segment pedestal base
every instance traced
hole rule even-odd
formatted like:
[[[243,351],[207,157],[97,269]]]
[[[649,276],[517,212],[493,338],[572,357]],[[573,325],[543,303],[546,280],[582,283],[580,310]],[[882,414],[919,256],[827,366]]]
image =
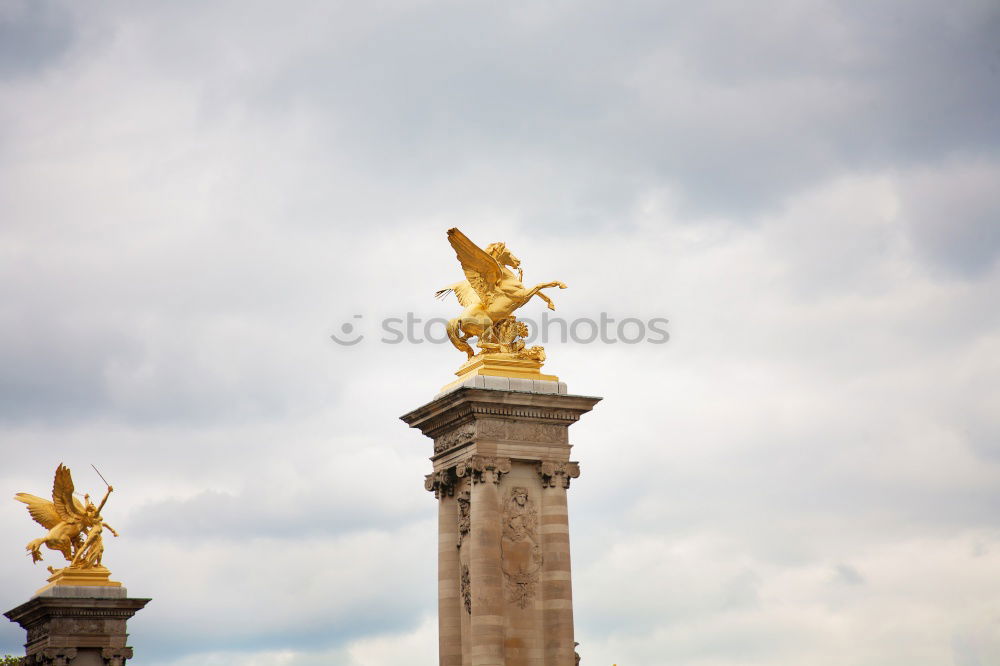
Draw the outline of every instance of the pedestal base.
[[[472,357],[455,372],[458,378],[441,389],[442,393],[447,391],[466,382],[469,378],[477,376],[487,376],[558,382],[558,376],[541,373],[542,361],[506,353],[481,353]]]
[[[109,586],[105,585],[54,585],[43,589],[44,593],[3,614],[10,620],[18,624],[27,631],[25,666],[123,666],[132,656],[134,650],[126,645],[128,635],[126,629],[127,620],[151,600],[125,597],[125,588],[119,583]],[[92,596],[80,596],[88,593]]]
[[[45,595],[46,591],[56,587],[89,587],[122,588],[122,583],[110,580],[110,570],[102,566],[84,569],[68,567],[58,570],[47,579],[49,584],[37,591],[36,596]],[[65,595],[69,596],[86,596],[84,595]]]
[[[566,394],[562,382],[486,376],[484,384],[507,383],[497,388],[464,385],[401,417],[433,440],[433,472],[425,478],[425,488],[434,492],[438,502],[439,665],[444,666],[575,666],[567,492],[571,480],[580,476],[579,464],[570,460],[569,426],[594,407],[601,398]]]

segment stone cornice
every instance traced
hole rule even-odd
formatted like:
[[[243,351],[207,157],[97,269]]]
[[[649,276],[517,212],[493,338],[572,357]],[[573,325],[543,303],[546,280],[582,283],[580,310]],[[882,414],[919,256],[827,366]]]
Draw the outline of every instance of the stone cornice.
[[[602,398],[561,394],[548,394],[517,392],[464,387],[443,396],[402,416],[401,419],[411,427],[418,428],[427,436],[433,438],[466,422],[481,417],[497,417],[569,425],[591,410]]]
[[[46,617],[103,618],[129,619],[151,600],[138,598],[100,599],[53,597],[36,597],[3,614],[6,618],[23,626],[34,623]]]

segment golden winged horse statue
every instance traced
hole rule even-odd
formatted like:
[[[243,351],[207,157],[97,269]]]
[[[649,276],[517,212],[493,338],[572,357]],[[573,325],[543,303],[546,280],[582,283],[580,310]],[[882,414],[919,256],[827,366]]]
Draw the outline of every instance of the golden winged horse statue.
[[[30,541],[26,547],[34,563],[42,560],[41,549],[43,545],[52,550],[59,551],[69,563],[69,569],[88,569],[100,567],[103,550],[102,530],[106,528],[117,537],[118,533],[103,521],[101,511],[114,488],[109,485],[106,493],[99,505],[95,506],[86,494],[82,503],[74,497],[74,486],[70,469],[61,464],[56,469],[53,485],[51,501],[26,493],[16,493],[15,499],[26,504],[31,517],[49,532],[44,536]],[[57,573],[53,567],[49,567],[50,573]]]
[[[435,295],[441,299],[453,291],[464,309],[463,313],[447,323],[447,333],[454,346],[472,358],[475,354],[468,341],[471,337],[478,337],[477,345],[484,352],[510,353],[545,358],[539,346],[525,351],[523,341],[516,339],[527,335],[527,326],[513,317],[513,312],[528,302],[535,295],[548,303],[549,309],[555,310],[554,302],[540,290],[555,287],[565,289],[567,284],[557,281],[541,283],[529,288],[522,284],[523,273],[520,267],[520,261],[503,242],[490,243],[483,250],[456,228],[447,230],[447,237],[455,252],[467,278],[438,291]]]

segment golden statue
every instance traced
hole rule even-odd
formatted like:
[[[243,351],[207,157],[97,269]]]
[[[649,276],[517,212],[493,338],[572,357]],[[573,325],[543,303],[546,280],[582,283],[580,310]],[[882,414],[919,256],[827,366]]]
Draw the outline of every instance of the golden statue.
[[[467,354],[468,360],[457,373],[461,380],[472,374],[486,374],[510,377],[556,380],[554,376],[540,374],[539,370],[546,357],[541,346],[526,348],[523,338],[528,335],[528,326],[512,315],[535,295],[546,302],[550,310],[555,310],[555,304],[541,289],[556,287],[564,289],[567,285],[558,281],[542,283],[528,289],[522,284],[523,272],[520,268],[520,261],[503,242],[491,243],[483,250],[456,228],[448,229],[447,236],[467,278],[438,291],[435,295],[440,299],[453,292],[465,310],[447,323],[447,333],[454,346]],[[477,337],[478,353],[474,351],[468,340]]]
[[[74,496],[75,489],[70,469],[61,464],[56,469],[53,485],[51,501],[26,493],[16,493],[15,499],[26,504],[31,517],[48,531],[48,535],[30,541],[26,547],[35,563],[42,560],[41,546],[45,546],[62,554],[69,565],[61,569],[47,567],[51,575],[49,583],[64,585],[90,585],[121,586],[108,579],[110,572],[102,565],[104,527],[116,537],[118,533],[102,519],[101,512],[114,488],[109,485],[100,505],[93,505],[88,494],[83,496],[83,503]]]

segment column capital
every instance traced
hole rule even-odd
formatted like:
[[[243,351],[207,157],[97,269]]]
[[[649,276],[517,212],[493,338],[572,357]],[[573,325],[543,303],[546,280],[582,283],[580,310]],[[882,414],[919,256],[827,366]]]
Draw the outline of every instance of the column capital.
[[[22,663],[41,666],[66,666],[72,660],[77,657],[77,648],[67,647],[69,648],[45,648],[42,650],[22,659]]]
[[[511,459],[506,457],[474,455],[456,465],[455,472],[458,477],[470,477],[473,484],[493,482],[492,483],[499,485],[502,475],[511,471]]]
[[[456,483],[455,468],[449,468],[444,470],[434,472],[425,476],[424,486],[427,491],[434,492],[436,499],[449,496],[453,496]]]
[[[578,462],[564,461],[542,461],[537,464],[537,470],[541,478],[543,487],[555,487],[560,486],[565,489],[569,489],[571,479],[580,477],[580,468]]]
[[[126,661],[134,656],[132,647],[103,647],[101,653],[106,666],[124,666]]]

